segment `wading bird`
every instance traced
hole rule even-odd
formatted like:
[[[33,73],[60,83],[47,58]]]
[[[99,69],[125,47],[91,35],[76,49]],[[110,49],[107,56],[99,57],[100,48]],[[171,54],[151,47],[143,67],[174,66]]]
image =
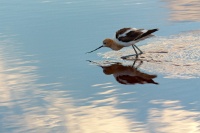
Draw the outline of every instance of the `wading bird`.
[[[95,51],[103,47],[108,47],[112,49],[113,50],[117,51],[123,48],[124,47],[132,46],[135,52],[135,54],[131,55],[124,56],[120,57],[124,59],[130,56],[136,56],[137,59],[138,55],[143,54],[143,53],[135,44],[140,41],[153,36],[155,36],[151,34],[159,30],[157,29],[153,29],[147,30],[143,29],[129,28],[122,28],[116,32],[115,37],[113,39],[107,38],[103,41],[103,45],[87,53],[90,53]],[[139,53],[137,51],[138,49]]]

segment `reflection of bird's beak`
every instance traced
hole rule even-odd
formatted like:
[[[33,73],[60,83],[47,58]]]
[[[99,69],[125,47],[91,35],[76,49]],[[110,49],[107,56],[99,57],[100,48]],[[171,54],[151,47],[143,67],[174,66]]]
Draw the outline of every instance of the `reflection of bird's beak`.
[[[103,45],[89,52],[86,53],[91,53],[105,46],[103,46]]]

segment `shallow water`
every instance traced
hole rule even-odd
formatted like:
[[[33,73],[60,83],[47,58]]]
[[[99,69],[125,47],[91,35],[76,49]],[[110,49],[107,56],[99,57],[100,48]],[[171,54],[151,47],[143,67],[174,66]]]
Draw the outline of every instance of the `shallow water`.
[[[93,1],[89,0],[83,1],[79,0],[75,1],[57,0],[41,0],[29,1],[21,0],[20,2],[8,1],[0,1],[0,72],[0,81],[1,85],[0,90],[0,133],[39,132],[95,133],[130,133],[135,132],[140,133],[147,133],[192,132],[196,133],[200,132],[200,100],[199,96],[200,58],[200,30],[200,19],[199,2],[196,0],[187,1],[179,0],[156,0],[152,1],[144,0],[109,1]],[[124,54],[132,54],[133,50],[130,48],[123,49],[117,52],[104,48],[90,54],[84,53],[101,45],[103,39],[114,35],[115,31],[122,27],[151,28],[160,28],[155,37],[136,44],[145,52],[138,60],[131,59],[123,61],[120,57]]]

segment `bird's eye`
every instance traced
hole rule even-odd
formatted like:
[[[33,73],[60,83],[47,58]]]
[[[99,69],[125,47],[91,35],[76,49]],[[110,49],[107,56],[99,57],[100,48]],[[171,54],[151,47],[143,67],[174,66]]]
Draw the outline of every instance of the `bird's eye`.
[[[106,44],[106,42],[103,42],[103,44]]]

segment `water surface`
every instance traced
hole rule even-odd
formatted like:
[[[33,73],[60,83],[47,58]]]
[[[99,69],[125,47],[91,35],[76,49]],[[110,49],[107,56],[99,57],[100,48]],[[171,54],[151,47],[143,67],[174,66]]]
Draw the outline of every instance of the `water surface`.
[[[200,130],[200,111],[199,84],[200,70],[199,66],[200,62],[199,55],[200,44],[199,2],[194,0],[190,1],[176,0],[161,1],[157,0],[152,1],[144,0],[108,1],[101,0],[97,1],[88,0],[84,1],[79,0],[75,1],[63,0],[8,1],[2,0],[0,3],[0,74],[0,93],[0,133],[52,132],[83,133],[133,133],[145,133],[194,132],[198,133]],[[155,38],[152,38],[137,44],[146,53],[136,61],[132,59],[128,60],[123,60],[119,57],[125,53],[129,54],[134,51],[130,48],[124,49],[118,52],[114,52],[109,49],[103,48],[91,54],[84,54],[89,51],[101,45],[103,39],[109,37],[113,37],[115,31],[123,27],[149,28],[159,28]]]

